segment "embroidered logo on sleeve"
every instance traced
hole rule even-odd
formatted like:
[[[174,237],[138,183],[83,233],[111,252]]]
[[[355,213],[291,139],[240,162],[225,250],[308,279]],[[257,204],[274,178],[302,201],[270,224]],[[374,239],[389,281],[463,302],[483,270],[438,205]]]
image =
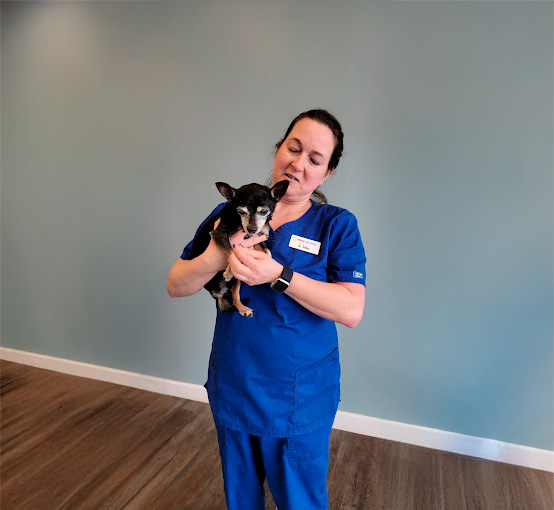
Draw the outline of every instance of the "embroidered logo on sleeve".
[[[353,273],[353,277],[358,279],[362,279],[363,277],[363,273],[355,271]]]

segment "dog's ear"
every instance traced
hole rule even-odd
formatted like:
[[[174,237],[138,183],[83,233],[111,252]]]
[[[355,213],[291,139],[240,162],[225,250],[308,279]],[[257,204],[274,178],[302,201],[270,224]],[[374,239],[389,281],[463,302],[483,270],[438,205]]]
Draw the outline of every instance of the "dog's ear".
[[[235,189],[226,183],[222,182],[216,182],[216,186],[223,197],[230,201],[235,197],[236,191]]]
[[[284,196],[286,192],[289,185],[289,181],[287,180],[282,180],[275,184],[271,189],[271,193],[274,199],[278,201]]]

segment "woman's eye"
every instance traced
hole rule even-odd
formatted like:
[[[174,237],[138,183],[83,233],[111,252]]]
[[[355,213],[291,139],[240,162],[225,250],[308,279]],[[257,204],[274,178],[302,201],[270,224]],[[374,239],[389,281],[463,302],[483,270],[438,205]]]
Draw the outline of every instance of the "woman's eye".
[[[312,158],[310,158],[311,163],[315,165],[320,165],[320,163],[314,159]]]
[[[299,150],[291,147],[289,149],[290,152],[295,153],[295,154],[299,152]]]

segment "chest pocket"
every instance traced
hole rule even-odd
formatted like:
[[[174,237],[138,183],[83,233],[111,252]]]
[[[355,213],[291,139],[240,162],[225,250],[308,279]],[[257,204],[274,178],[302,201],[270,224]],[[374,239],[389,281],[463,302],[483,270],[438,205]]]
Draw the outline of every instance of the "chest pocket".
[[[294,394],[294,404],[293,425],[295,434],[299,434],[313,430],[328,420],[332,420],[337,410],[340,397],[340,368],[338,347],[327,356],[314,364],[296,370]]]

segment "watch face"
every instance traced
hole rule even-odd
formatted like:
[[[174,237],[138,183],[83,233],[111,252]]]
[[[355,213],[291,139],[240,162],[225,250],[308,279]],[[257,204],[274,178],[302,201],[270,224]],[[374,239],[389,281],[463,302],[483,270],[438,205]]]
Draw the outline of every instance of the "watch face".
[[[283,292],[288,288],[289,284],[289,283],[284,280],[280,278],[274,282],[271,286],[272,289],[278,292]]]
[[[272,289],[278,292],[283,292],[287,289],[289,285],[293,275],[293,271],[288,267],[284,266],[281,276],[270,285]]]

